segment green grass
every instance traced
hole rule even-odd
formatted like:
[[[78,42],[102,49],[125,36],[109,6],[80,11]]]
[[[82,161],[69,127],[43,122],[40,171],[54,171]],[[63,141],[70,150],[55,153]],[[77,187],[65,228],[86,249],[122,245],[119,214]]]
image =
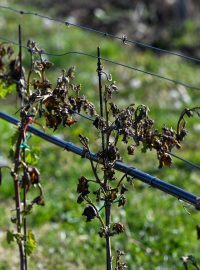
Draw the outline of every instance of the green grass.
[[[37,238],[38,246],[36,253],[30,257],[30,270],[41,269],[55,270],[74,269],[82,270],[87,269],[94,270],[105,269],[105,245],[103,240],[98,237],[99,224],[96,220],[87,224],[82,214],[83,206],[77,204],[76,184],[78,178],[83,175],[92,177],[88,161],[49,144],[33,136],[29,144],[41,148],[38,166],[41,172],[41,182],[44,188],[46,205],[42,207],[35,207],[33,212],[28,219],[28,224],[33,230]],[[136,180],[134,187],[130,187],[127,203],[124,209],[114,207],[112,219],[114,223],[119,221],[125,224],[126,228],[125,234],[113,239],[113,249],[122,249],[126,252],[125,260],[130,270],[167,269],[184,269],[179,258],[184,255],[193,254],[200,262],[199,247],[195,227],[199,222],[199,214],[194,209],[163,193],[147,186]],[[17,24],[22,22],[23,45],[30,38],[36,40],[41,47],[50,52],[62,52],[72,50],[80,50],[96,55],[96,46],[101,46],[102,56],[189,83],[196,86],[200,85],[199,67],[188,62],[169,56],[158,57],[150,52],[139,52],[134,48],[125,46],[116,42],[72,28],[67,28],[58,24],[46,24],[43,20],[33,17],[24,17],[0,10],[1,17],[6,22],[0,26],[1,34],[11,39],[17,40]],[[199,105],[199,93],[155,78],[106,63],[104,63],[105,71],[112,74],[119,87],[119,93],[114,97],[114,101],[122,107],[131,103],[146,104],[150,109],[152,118],[156,119],[156,124],[160,129],[164,124],[175,127],[180,114],[183,108]],[[158,163],[154,152],[149,152],[145,155],[138,149],[135,156],[123,161],[129,164],[194,193],[199,195],[199,171],[190,169],[181,162],[175,160],[171,168],[158,169]],[[0,252],[0,270],[7,269],[16,269],[17,251],[15,246],[6,244],[6,230],[11,228],[10,219],[13,207],[12,194],[13,190],[12,181],[8,172],[3,170],[3,182],[0,188],[0,239],[1,243]],[[49,59],[56,64],[49,76],[54,81],[62,68],[67,68],[74,64],[77,68],[76,81],[82,83],[84,92],[98,105],[98,90],[96,68],[96,60],[76,55],[71,55],[64,57],[53,57]],[[188,121],[190,134],[183,144],[182,150],[175,152],[199,164],[199,119],[195,118]],[[89,137],[91,142],[93,138],[97,141],[98,136],[94,134],[95,128],[88,128],[88,123],[84,120],[78,125],[64,130],[60,129],[54,134],[80,145],[77,134],[82,133]],[[10,138],[15,129],[0,119],[0,156],[1,160],[8,162]],[[13,114],[20,107],[12,96],[0,102],[1,110]],[[27,71],[28,61],[27,53],[23,52]],[[36,191],[32,190],[29,195],[29,201]],[[91,149],[96,148],[96,143]]]

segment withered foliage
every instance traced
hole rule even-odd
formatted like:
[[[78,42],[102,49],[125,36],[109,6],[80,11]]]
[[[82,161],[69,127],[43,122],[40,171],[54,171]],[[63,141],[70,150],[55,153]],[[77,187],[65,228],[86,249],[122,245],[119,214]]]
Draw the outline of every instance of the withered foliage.
[[[160,132],[155,126],[153,119],[150,118],[149,113],[149,109],[144,105],[136,106],[133,104],[124,109],[120,109],[117,105],[112,102],[112,96],[118,89],[114,82],[109,85],[105,85],[104,93],[105,113],[106,117],[104,118],[96,114],[93,124],[97,130],[99,130],[103,137],[105,143],[96,154],[98,158],[98,162],[96,166],[91,162],[93,172],[96,179],[90,182],[83,176],[79,179],[77,191],[79,193],[78,202],[81,203],[84,201],[86,195],[90,193],[89,188],[89,184],[95,182],[99,184],[99,188],[93,193],[96,197],[96,201],[99,202],[104,201],[104,204],[109,203],[112,205],[116,201],[119,207],[124,206],[126,202],[125,194],[132,180],[125,174],[122,178],[117,181],[114,168],[116,161],[121,160],[122,158],[118,146],[120,143],[127,144],[127,151],[129,155],[134,155],[137,147],[141,148],[142,152],[151,151],[156,151],[160,169],[164,166],[171,166],[172,162],[170,154],[173,148],[179,149],[184,138],[187,134],[185,116],[191,117],[195,111],[198,115],[199,108],[185,109],[181,115],[176,130],[164,126]],[[84,153],[89,155],[90,151],[89,140],[81,134],[79,137],[84,149]],[[125,179],[127,183],[123,183]]]
[[[91,116],[96,115],[95,107],[92,103],[87,100],[85,96],[80,94],[81,89],[81,85],[72,83],[72,82],[75,77],[75,67],[70,67],[67,71],[63,69],[61,74],[58,78],[54,87],[49,80],[46,74],[48,69],[52,67],[53,64],[47,60],[43,58],[43,51],[38,48],[35,42],[28,41],[28,45],[32,58],[32,69],[28,77],[27,84],[28,94],[26,98],[27,101],[25,106],[22,111],[26,114],[32,114],[35,116],[44,117],[46,121],[46,126],[55,130],[61,125],[64,126],[70,126],[76,123],[74,116],[76,112],[81,113],[79,112],[83,111]],[[31,76],[34,72],[40,78],[31,80]]]
[[[119,250],[117,250],[116,262],[116,266],[115,266],[114,270],[124,270],[128,267],[127,266],[123,261],[122,263],[121,257],[125,255],[123,251]]]
[[[126,193],[133,182],[133,180],[125,174],[119,179],[116,178],[114,167],[116,162],[122,160],[120,149],[120,143],[127,145],[127,153],[130,155],[135,155],[135,151],[139,146],[143,153],[154,150],[156,152],[159,163],[159,168],[166,166],[171,166],[172,160],[170,153],[174,148],[179,149],[187,133],[185,116],[189,117],[193,116],[194,112],[199,115],[199,107],[184,110],[179,119],[176,130],[165,126],[160,131],[156,127],[154,121],[149,115],[149,108],[144,105],[137,106],[134,104],[130,105],[124,109],[119,108],[118,105],[112,102],[112,96],[118,89],[114,83],[106,85],[104,91],[104,117],[97,115],[93,122],[94,127],[98,130],[102,138],[102,144],[99,151],[96,154],[98,161],[96,167],[91,159],[91,165],[95,179],[89,182],[83,175],[79,180],[77,191],[79,193],[78,202],[81,203],[85,201],[87,205],[82,215],[87,217],[86,221],[90,221],[95,218],[99,219],[102,225],[98,233],[101,238],[109,238],[117,234],[123,233],[125,229],[124,225],[120,223],[112,223],[111,215],[110,211],[109,223],[107,223],[108,217],[102,223],[101,214],[101,210],[105,208],[105,217],[110,210],[115,204],[119,207],[123,207],[126,203]],[[89,139],[80,134],[79,138],[83,146],[84,153],[89,158],[90,148]],[[125,269],[127,265],[120,260],[122,253],[119,252],[116,259],[116,265],[115,269]],[[98,184],[98,188],[92,193],[90,191],[90,185],[94,183]],[[97,213],[93,206],[93,199],[101,206]]]
[[[85,208],[82,215],[86,217],[86,221],[89,222],[94,219],[99,219],[101,226],[99,232],[99,236],[106,239],[106,243],[109,243],[108,239],[113,236],[125,232],[125,226],[119,222],[112,223],[111,215],[111,208],[115,205],[122,208],[126,203],[126,193],[132,184],[134,179],[130,177],[125,173],[121,178],[117,178],[114,167],[116,162],[122,160],[120,149],[120,143],[125,144],[129,155],[135,155],[136,148],[140,147],[143,153],[154,150],[157,156],[160,169],[164,166],[171,166],[172,162],[170,153],[175,148],[179,149],[183,140],[187,134],[185,117],[192,117],[195,112],[199,116],[199,107],[184,110],[179,118],[176,130],[165,126],[160,131],[156,127],[154,121],[149,115],[149,108],[143,104],[138,106],[132,104],[123,109],[119,108],[117,104],[113,103],[113,95],[119,90],[114,81],[106,84],[103,94],[103,104],[101,116],[96,112],[94,104],[88,100],[81,90],[81,85],[74,83],[75,75],[75,67],[72,67],[67,70],[62,70],[54,85],[48,78],[47,71],[54,65],[48,59],[44,59],[44,51],[38,47],[34,41],[28,41],[27,45],[31,58],[31,67],[26,78],[20,62],[19,56],[13,59],[13,51],[11,47],[0,43],[0,82],[7,85],[16,84],[19,97],[24,100],[20,110],[21,122],[18,135],[14,160],[15,164],[12,174],[14,180],[19,182],[19,187],[22,187],[27,193],[32,186],[37,186],[39,190],[39,194],[24,208],[23,213],[25,215],[29,214],[34,204],[40,205],[44,205],[44,199],[40,181],[40,174],[37,168],[23,161],[23,152],[20,148],[25,141],[27,126],[36,120],[44,117],[46,126],[54,130],[54,131],[61,126],[65,127],[69,127],[73,125],[77,122],[76,114],[85,113],[94,119],[92,124],[97,130],[101,137],[102,141],[101,146],[96,154],[97,160],[96,165],[90,157],[90,144],[88,138],[81,134],[78,136],[83,147],[83,152],[82,157],[87,157],[90,161],[91,167],[93,172],[94,178],[89,180],[86,176],[81,176],[78,181],[77,190],[78,195],[77,202],[86,204]],[[126,264],[121,261],[122,251],[117,251],[115,270],[122,270],[126,268]],[[99,67],[98,74],[99,78],[102,71],[102,67]],[[105,215],[101,213],[102,209],[105,209]],[[17,218],[13,218],[16,223]]]
[[[0,83],[3,83],[7,85],[5,86],[8,86],[14,83],[18,83],[20,79],[20,73],[19,62],[19,58],[12,58],[14,53],[12,47],[3,43],[0,43]]]

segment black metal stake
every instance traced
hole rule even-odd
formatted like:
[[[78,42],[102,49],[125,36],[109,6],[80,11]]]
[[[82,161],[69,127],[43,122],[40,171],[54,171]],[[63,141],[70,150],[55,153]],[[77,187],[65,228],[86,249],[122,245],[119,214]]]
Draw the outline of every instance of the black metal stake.
[[[98,60],[97,65],[97,69],[99,84],[99,97],[100,111],[100,115],[103,119],[104,115],[103,106],[103,100],[102,83],[102,68],[100,52],[100,47],[98,47],[97,50]],[[102,149],[104,152],[105,148],[105,144],[104,135],[103,131],[101,132],[102,136]]]
[[[99,97],[100,111],[100,115],[103,119],[104,115],[103,100],[102,81],[102,69],[101,60],[100,47],[98,47],[97,50],[98,61],[97,64],[97,70],[99,82]],[[107,270],[112,270],[112,257],[111,244],[109,232],[106,236],[106,256],[107,266]],[[105,205],[105,213],[106,225],[109,231],[110,226],[111,210],[111,205],[106,200]],[[104,132],[105,131],[101,130],[102,142],[102,147],[103,153],[105,150],[105,143]],[[106,191],[107,182],[107,178],[105,172],[104,173],[104,179],[105,193],[107,190]],[[103,159],[103,163],[105,166],[107,158],[105,156]]]

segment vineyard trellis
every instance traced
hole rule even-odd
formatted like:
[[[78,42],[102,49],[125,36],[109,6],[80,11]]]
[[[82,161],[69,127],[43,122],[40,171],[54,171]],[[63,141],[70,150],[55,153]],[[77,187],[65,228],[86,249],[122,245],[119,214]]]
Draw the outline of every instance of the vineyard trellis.
[[[41,54],[42,55],[53,56],[60,57],[65,56],[71,54],[75,54],[82,55],[88,57],[90,57],[96,59],[100,59],[104,61],[108,62],[112,64],[121,66],[125,68],[131,69],[149,75],[168,81],[172,83],[184,86],[187,88],[194,90],[200,90],[200,88],[198,87],[192,86],[185,83],[181,81],[179,81],[162,76],[158,74],[153,73],[136,68],[132,66],[126,65],[112,60],[102,57],[100,57],[86,53],[77,51],[71,51],[58,54],[59,53],[52,53],[46,52],[42,49]],[[184,158],[172,153],[173,152],[168,152],[168,154],[184,162],[189,166],[198,169],[200,169],[199,165]],[[19,47],[27,50],[31,53],[31,49],[26,46],[23,45],[18,42],[12,40],[2,36],[0,36],[0,40],[2,40],[9,43]],[[78,115],[92,122],[95,120],[92,118],[82,114],[79,112],[72,110],[71,110],[73,113]],[[19,81],[13,80],[12,78],[13,83],[19,84]],[[1,78],[5,77],[0,75],[0,79]]]
[[[170,184],[151,175],[135,168],[129,166],[121,162],[116,162],[115,169],[137,179],[150,186],[173,196],[180,200],[182,200],[194,206],[198,210],[200,210],[200,197],[184,190],[174,185]],[[61,148],[71,152],[82,157],[84,153],[83,149],[70,142],[65,141],[55,136],[49,135],[43,131],[31,126],[28,126],[28,131],[44,140],[56,145]],[[14,125],[17,125],[21,122],[15,118],[5,113],[0,112],[0,118]],[[95,153],[86,154],[85,158],[90,159],[90,157],[93,161],[97,162],[98,158]]]
[[[21,128],[26,130],[58,146],[74,153],[82,157],[86,157],[91,162],[97,162],[97,166],[102,163],[105,169],[106,159],[105,154],[110,145],[105,146],[105,137],[106,129],[100,128],[99,123],[97,125],[100,130],[102,138],[102,150],[101,154],[95,154],[86,149],[88,146],[85,137],[79,137],[83,145],[83,149],[69,142],[64,141],[53,136],[51,136],[29,125],[29,114],[25,115],[25,121],[22,117],[21,122],[20,121],[0,111],[0,118],[1,118],[15,125],[21,123]],[[138,179],[152,187],[153,187],[171,195],[192,205],[198,210],[200,210],[200,199],[198,196],[188,192],[174,185],[170,184],[144,172],[118,161],[116,156],[114,160],[113,168],[125,174],[119,182],[120,185],[125,176],[130,176]],[[106,61],[116,65],[119,65],[131,69],[172,82],[176,84],[179,84],[194,90],[200,90],[200,88],[192,86],[182,82],[178,81],[156,74],[123,64],[122,64],[100,56],[100,51],[98,48],[98,54],[97,56],[77,51],[72,51],[59,54],[48,53],[43,50],[37,52],[39,56],[43,55],[54,56],[63,56],[69,54],[78,54],[98,59],[97,67],[98,66],[97,70],[99,81],[100,114],[99,122],[104,116],[103,97],[101,77],[102,73],[101,64],[100,60]],[[29,47],[21,45],[21,34],[19,34],[19,42],[13,41],[1,36],[0,37],[3,40],[19,46],[20,70],[20,79],[12,82],[16,83],[19,87],[22,87],[20,80],[22,77],[22,70],[21,49],[23,48],[28,49],[30,53],[35,53],[36,47]],[[102,236],[106,238],[108,243],[111,235],[109,234],[123,231],[123,227],[118,228],[115,223],[112,228],[113,231],[110,230],[110,218],[106,217],[106,227],[109,231],[101,231]],[[81,191],[81,197],[78,199],[85,200],[89,204],[93,212],[91,217],[91,212],[89,213],[85,211],[84,212],[88,219],[92,219],[96,216],[99,217],[95,207],[89,200]],[[107,251],[107,269],[112,270],[112,253]],[[94,120],[82,114],[78,111],[71,109],[70,111],[70,115],[77,114],[89,120],[94,122]],[[119,261],[117,261],[118,265],[115,269],[125,269],[125,264],[120,262],[120,253],[119,256]],[[171,52],[169,53],[191,60],[198,62],[199,60]],[[78,188],[80,190],[83,188],[88,189],[88,181],[84,179],[85,183],[81,183],[79,178],[79,184],[85,185]],[[108,211],[106,207],[110,207],[114,199],[111,200],[108,205],[105,197],[105,212]],[[26,258],[26,253],[25,256],[25,261],[21,267],[21,269],[28,269]],[[198,165],[183,159],[182,161],[187,162],[192,166],[196,166],[198,169]],[[26,207],[26,191],[23,186],[24,190],[24,207]],[[24,107],[24,101],[21,97],[21,109],[25,108],[26,113],[26,107]],[[130,42],[126,37],[121,38],[123,43]],[[30,169],[22,164],[24,167],[24,176],[28,171]],[[117,191],[108,190],[113,197]],[[24,218],[24,232],[26,236],[26,221]],[[184,112],[188,115],[193,111],[189,110]],[[187,268],[187,263],[183,261],[186,270]],[[20,11],[20,14],[26,14],[25,12]],[[2,76],[1,79],[6,79],[8,78]],[[109,179],[107,179],[104,174],[104,181]],[[20,208],[18,204],[15,209]],[[25,152],[23,148],[22,156]],[[174,154],[174,157],[181,158],[175,155]],[[170,52],[164,50],[162,52]],[[161,51],[162,49],[155,48]],[[40,59],[41,63],[44,60]],[[37,13],[32,15],[38,15]],[[46,18],[50,18],[46,16]],[[31,119],[30,123],[32,123]],[[108,119],[107,124],[108,126]]]
[[[100,59],[106,62],[116,65],[142,73],[155,77],[159,78],[160,79],[165,80],[172,83],[184,86],[185,87],[194,90],[200,90],[200,88],[195,86],[193,86],[184,82],[173,79],[148,71],[144,70],[128,65],[111,60],[103,57],[100,57]],[[74,51],[70,51],[62,53],[55,53],[45,52],[43,49],[41,53],[43,55],[51,56],[55,56],[60,57],[72,54],[82,55],[84,56],[93,58],[98,59],[98,56],[86,53],[87,52]],[[2,36],[0,36],[0,39],[7,42],[18,46],[19,44],[17,42]],[[22,45],[21,45],[22,48],[31,50],[26,46]]]
[[[121,37],[111,34],[107,32],[103,32],[93,28],[74,23],[69,22],[61,19],[59,19],[44,15],[34,12],[23,10],[19,10],[12,7],[4,6],[5,5],[0,5],[0,9],[8,10],[12,12],[17,13],[21,15],[30,15],[38,17],[58,23],[61,23],[68,27],[68,26],[72,26],[78,28],[82,30],[91,32],[105,37],[109,37],[113,39],[120,40],[124,45],[131,44],[138,45],[138,46],[153,50],[157,52],[168,54],[169,54],[189,60],[195,62],[200,63],[200,59],[192,57],[172,51],[153,46],[152,45],[137,41],[136,40],[128,39],[126,35],[124,35]]]

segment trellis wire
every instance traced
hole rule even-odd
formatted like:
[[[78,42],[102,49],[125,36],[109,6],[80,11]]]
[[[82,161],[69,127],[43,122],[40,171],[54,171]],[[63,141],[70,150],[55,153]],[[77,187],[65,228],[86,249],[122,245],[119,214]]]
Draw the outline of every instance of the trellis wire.
[[[182,157],[180,157],[180,156],[170,152],[168,152],[166,153],[177,159],[187,164],[189,167],[194,168],[200,170],[200,165],[197,164]],[[85,115],[83,115],[83,114],[73,110],[69,110],[72,112],[75,114],[76,114],[85,119],[91,121],[89,122],[94,122],[94,118],[93,120],[92,118]]]
[[[168,50],[153,46],[149,44],[141,42],[132,39],[128,39],[124,34],[122,37],[111,34],[107,32],[100,31],[90,27],[84,26],[79,24],[71,23],[61,19],[53,18],[49,16],[43,15],[35,12],[22,10],[14,9],[16,8],[0,5],[0,8],[8,10],[22,15],[31,15],[35,16],[55,22],[63,24],[67,26],[72,26],[83,30],[86,31],[92,32],[105,37],[108,37],[119,40],[123,42],[123,44],[134,44],[141,47],[150,49],[156,51],[160,53],[164,53],[169,54],[186,59],[191,61],[200,63],[200,59],[188,56],[187,55]]]
[[[75,53],[88,56],[95,58],[98,58],[103,60],[108,61],[110,62],[111,60],[104,58],[93,55],[91,55],[81,52],[68,52],[61,54],[52,54],[43,52],[43,54],[49,55],[52,56],[63,56],[63,55]],[[184,162],[190,166],[191,167],[198,169],[200,169],[200,167],[199,165],[194,163],[194,162],[189,161],[177,155],[171,153],[167,153],[174,157]],[[73,110],[70,110],[74,113],[80,116],[85,119],[90,121],[94,121],[95,120],[91,118]],[[4,37],[0,36],[0,39],[5,40],[7,42],[9,42],[17,46],[19,46],[20,44]],[[23,45],[20,46],[28,50],[29,50],[29,48]],[[194,88],[199,90],[200,90],[200,88]],[[178,83],[177,81],[174,82]],[[120,64],[118,63],[117,63],[115,64]],[[15,82],[17,83],[16,80]]]
[[[94,58],[101,59],[105,61],[110,62],[114,64],[121,65],[134,69],[136,68],[130,66],[126,66],[117,62],[115,62],[106,58],[104,58],[89,54],[81,52],[75,51],[66,52],[61,54],[57,54],[49,53],[43,51],[42,54],[48,55],[51,56],[63,56],[69,54],[78,54],[91,57]],[[167,153],[174,157],[184,162],[190,166],[191,167],[198,169],[200,169],[200,167],[199,165],[185,159],[174,154],[170,153]],[[0,39],[13,44],[16,46],[20,46],[20,47],[25,49],[30,50],[27,46],[21,45],[19,43],[1,36],[0,35]],[[91,118],[73,110],[70,110],[74,113],[78,115],[87,120],[93,121],[95,120]],[[173,80],[172,82],[181,84],[182,85],[186,86],[184,83]],[[192,89],[200,90],[200,88],[195,87],[186,85]],[[147,72],[137,69],[138,71],[146,73]],[[171,79],[166,78],[162,78],[165,79],[172,81],[171,80]],[[155,74],[153,75],[160,76],[156,74]],[[16,83],[17,83],[17,81],[13,81]],[[150,73],[149,75],[151,75]]]
[[[119,171],[124,173],[132,177],[136,178],[144,183],[171,195],[188,203],[194,206],[198,210],[200,210],[200,199],[198,196],[188,192],[176,186],[163,181],[158,178],[137,169],[129,166],[121,162],[116,162],[115,166],[114,168]],[[81,148],[70,142],[61,139],[54,136],[49,135],[42,131],[29,125],[28,131],[45,140],[51,143],[82,157],[87,157],[85,158],[91,159],[96,162],[98,161],[98,157],[93,153],[89,153],[85,155],[85,152]],[[19,120],[5,113],[0,112],[0,118],[15,125],[19,125]]]
[[[188,84],[181,81],[175,80],[152,72],[143,70],[132,66],[121,63],[108,59],[109,58],[100,57],[100,59],[106,62],[116,65],[142,73],[168,81],[175,84],[181,85],[192,90],[200,90],[200,87],[193,86]],[[41,54],[49,56],[61,57],[66,55],[73,54],[83,55],[89,57],[93,58],[98,59],[98,56],[83,52],[77,51],[69,51],[62,53],[59,54],[55,53],[50,53],[43,51],[42,49]],[[7,38],[0,36],[0,39],[18,46],[20,45],[16,42]],[[30,50],[31,49],[26,46],[22,45],[22,48],[24,48],[30,51]]]
[[[182,157],[180,157],[180,156],[170,152],[168,152],[166,153],[177,159],[187,164],[189,167],[194,168],[200,170],[200,165],[197,164]],[[76,114],[83,118],[92,122],[94,122],[94,118],[93,120],[92,118],[85,115],[83,115],[83,114],[73,110],[69,110],[72,112],[75,114]]]
[[[200,169],[200,166],[197,164],[188,160],[186,160],[186,159],[179,156],[173,153],[167,152],[168,154],[175,158],[180,160],[185,163],[191,167],[196,169]]]

